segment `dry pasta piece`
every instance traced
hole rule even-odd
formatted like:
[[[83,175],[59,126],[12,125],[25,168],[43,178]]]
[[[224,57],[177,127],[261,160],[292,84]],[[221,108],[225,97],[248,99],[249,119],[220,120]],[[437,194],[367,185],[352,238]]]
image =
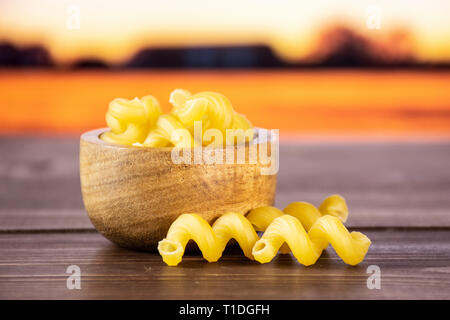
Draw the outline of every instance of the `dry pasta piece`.
[[[253,128],[251,123],[250,122],[245,116],[239,113],[235,112],[234,113],[233,121],[232,128],[233,129],[241,129],[246,130],[251,129]]]
[[[326,198],[319,207],[319,211],[324,215],[327,214],[332,215],[338,217],[341,221],[345,223],[348,217],[348,208],[345,200],[342,196],[335,194]]]
[[[345,222],[348,216],[348,209],[344,198],[338,195],[331,195],[324,200],[318,209],[313,205],[307,202],[294,202],[290,204],[282,211],[274,207],[269,206],[261,207],[251,210],[247,217],[254,226],[256,231],[264,231],[274,219],[284,214],[288,214],[298,218],[306,230],[308,231],[315,222],[323,215],[330,215],[338,217],[341,221]]]
[[[284,213],[279,209],[275,207],[271,206],[263,206],[265,207],[260,207],[252,210],[248,213],[247,218],[252,224],[256,231],[260,231],[261,232],[265,231],[272,221],[278,217],[282,216]],[[283,244],[279,250],[281,254],[287,254],[291,252],[289,247],[287,244]]]
[[[193,95],[185,90],[177,89],[172,92],[169,100],[173,107],[171,114],[162,115],[159,103],[153,96],[147,96],[130,100],[118,98],[110,102],[106,117],[106,121],[110,131],[103,134],[101,138],[108,142],[141,147],[192,147],[198,145],[218,145],[222,146],[226,143],[233,144],[243,143],[253,139],[254,132],[251,123],[242,115],[235,112],[230,102],[224,95],[214,92],[201,92]],[[202,134],[194,140],[194,121],[201,121]],[[209,134],[206,129],[211,129]],[[217,133],[220,133],[220,140]]]
[[[212,227],[217,240],[220,252],[222,253],[230,239],[234,238],[238,243],[246,257],[253,260],[252,251],[254,245],[259,238],[253,227],[246,217],[237,213],[230,212],[219,217],[215,222]]]
[[[228,134],[232,134],[236,137],[235,141],[226,142],[229,144],[237,144],[252,140],[254,136],[254,132],[252,124],[249,121],[245,116],[236,112],[234,112],[233,122],[232,127],[231,129],[228,129]],[[229,142],[234,142],[232,143]]]
[[[201,217],[195,214],[184,214],[177,218],[172,224],[167,234],[166,238],[160,241],[158,246],[158,250],[165,263],[170,266],[176,266],[182,259],[186,245],[190,239],[196,242],[205,259],[210,262],[215,262],[220,258],[229,240],[233,238],[237,241],[244,253],[248,258],[253,259],[251,252],[254,245],[258,237],[250,222],[241,214],[230,212],[218,218],[212,227]]]
[[[177,118],[169,114],[165,114],[158,117],[155,128],[149,132],[149,133],[142,145],[148,147],[162,147],[170,145],[180,148],[187,148],[192,147],[196,145],[194,140],[191,134],[181,123]]]
[[[316,207],[309,203],[305,202],[294,202],[290,204],[282,211],[274,207],[267,206],[254,209],[246,216],[254,226],[256,231],[265,231],[266,229],[274,219],[283,215],[284,214],[288,214],[293,216],[300,220],[300,221],[307,232],[315,222],[323,215],[329,214],[334,215],[341,219],[345,218],[346,219],[348,215],[348,210],[344,198],[338,195],[333,195],[328,197],[322,202],[321,207],[322,211],[319,211]],[[283,244],[280,249],[280,254],[287,254],[292,252],[287,244]]]
[[[323,201],[319,210],[309,203],[303,202],[296,202],[289,205],[282,211],[273,207],[262,207],[252,210],[246,218],[238,213],[227,213],[216,220],[212,227],[202,218],[195,214],[183,214],[173,223],[169,230],[166,238],[159,243],[158,249],[165,263],[171,266],[176,266],[182,259],[187,242],[192,239],[196,242],[206,260],[213,262],[220,258],[227,244],[231,238],[236,239],[244,253],[249,259],[255,259],[262,264],[271,261],[278,251],[285,253],[292,252],[299,262],[307,266],[315,263],[325,249],[331,244],[340,258],[347,264],[356,265],[363,260],[371,243],[365,235],[359,232],[348,232],[342,222],[348,215],[348,209],[343,197],[336,195],[332,195]],[[255,230],[265,232],[259,240]]]
[[[270,224],[274,219],[283,215],[283,211],[275,207],[269,206],[260,207],[252,210],[247,214],[247,219],[251,222],[254,227],[256,231],[265,231]]]
[[[152,96],[148,95],[141,98],[142,99],[136,98],[130,100],[118,98],[110,102],[108,110],[106,114],[106,122],[110,129],[110,131],[103,134],[101,138],[105,141],[119,144],[130,145],[143,142],[149,131],[155,124],[161,112],[160,106],[157,100]]]
[[[234,114],[233,108],[230,101],[222,94],[214,92],[202,92],[192,95],[189,91],[181,89],[176,89],[171,94],[170,101],[173,105],[172,113],[178,117],[183,124],[189,127],[193,126],[195,121],[202,121],[205,128],[216,128],[225,133],[225,130],[232,127]]]
[[[202,218],[198,215],[194,214],[183,214],[176,219],[172,224],[165,239],[161,240],[158,245],[158,250],[165,263],[170,266],[176,266],[181,261],[184,254],[185,247],[189,240],[195,241],[202,253],[204,258],[210,262],[216,262],[220,257],[216,238],[210,225]]]
[[[349,232],[338,218],[330,215],[326,215],[319,218],[311,227],[307,233],[300,220],[290,215],[283,215],[273,220],[264,233],[260,240],[256,242],[252,252],[255,259],[261,263],[266,263],[271,261],[275,256],[283,243],[287,243],[296,259],[302,264],[306,266],[314,264],[320,256],[323,250],[331,243],[339,257],[346,263],[350,265],[355,265],[361,262],[364,258],[371,243],[369,239],[363,234],[359,232]]]
[[[209,129],[217,129],[225,136],[235,136],[238,143],[248,141],[253,139],[253,128],[250,122],[242,115],[235,112],[230,101],[222,94],[215,92],[201,92],[193,95],[189,91],[181,89],[176,89],[171,93],[169,101],[173,106],[172,112],[192,133],[195,121],[201,121],[203,132]],[[206,145],[208,141],[204,141],[202,136],[202,143]]]
[[[331,195],[324,200],[318,209],[310,203],[304,202],[295,202],[290,204],[282,211],[273,207],[261,207],[253,210],[246,216],[254,226],[257,231],[265,231],[274,219],[280,217],[284,214],[287,214],[297,218],[307,233],[312,227],[322,216],[327,215],[333,216],[344,222],[348,216],[348,209],[344,198],[338,195]],[[280,249],[280,253],[288,253],[291,251],[287,243],[283,243]]]
[[[330,215],[336,217],[343,222],[347,221],[348,213],[348,209],[344,198],[338,195],[331,195],[324,200],[318,209],[313,205],[307,202],[294,202],[288,205],[283,211],[286,214],[292,215],[299,219],[302,224],[307,231],[311,228],[314,223],[323,215]]]

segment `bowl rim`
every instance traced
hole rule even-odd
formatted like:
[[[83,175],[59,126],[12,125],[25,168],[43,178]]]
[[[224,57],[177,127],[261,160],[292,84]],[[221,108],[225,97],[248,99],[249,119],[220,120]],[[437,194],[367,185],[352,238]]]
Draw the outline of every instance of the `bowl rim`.
[[[105,147],[121,149],[129,149],[152,150],[158,150],[171,151],[175,147],[152,147],[129,145],[115,144],[103,140],[99,137],[104,133],[110,131],[110,129],[106,127],[90,130],[85,132],[80,136],[80,140],[104,146]],[[255,145],[267,143],[272,143],[278,139],[278,135],[273,134],[272,130],[257,127],[253,127],[255,135],[252,141],[244,143],[246,147],[251,144],[255,144]],[[224,145],[223,149],[233,147],[244,146],[243,145],[225,146]],[[192,147],[189,149],[200,148],[198,147]],[[260,134],[264,132],[266,134]]]

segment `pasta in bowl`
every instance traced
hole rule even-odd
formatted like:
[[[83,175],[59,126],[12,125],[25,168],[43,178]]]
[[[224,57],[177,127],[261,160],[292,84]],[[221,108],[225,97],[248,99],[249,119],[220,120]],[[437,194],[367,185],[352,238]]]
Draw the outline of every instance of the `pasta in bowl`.
[[[195,213],[210,224],[228,211],[243,214],[257,207],[272,205],[274,201],[277,175],[274,162],[278,162],[278,151],[277,136],[267,129],[252,128],[248,121],[232,109],[227,109],[224,114],[210,106],[220,100],[217,96],[191,95],[186,90],[170,96],[175,108],[170,114],[163,115],[156,100],[150,96],[132,100],[113,100],[106,116],[108,127],[87,132],[80,138],[80,176],[83,199],[87,213],[96,229],[107,238],[120,246],[143,250],[155,250],[160,240],[165,236],[171,224],[183,213]],[[219,128],[214,122],[211,115],[224,118],[227,124]],[[232,136],[232,144],[226,143],[227,139],[220,139],[220,134]],[[190,115],[183,108],[191,107],[194,113]],[[196,127],[200,128],[201,134],[195,131]]]

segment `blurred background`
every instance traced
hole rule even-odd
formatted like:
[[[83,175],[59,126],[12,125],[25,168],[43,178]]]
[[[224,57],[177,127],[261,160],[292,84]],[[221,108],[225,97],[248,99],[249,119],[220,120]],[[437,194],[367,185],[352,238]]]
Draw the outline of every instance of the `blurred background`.
[[[200,0],[141,1],[71,0],[0,0],[0,91],[2,96],[0,124],[0,135],[40,134],[45,135],[77,135],[86,130],[105,126],[104,115],[109,101],[116,97],[130,98],[151,94],[157,96],[166,112],[170,109],[168,98],[171,90],[179,87],[194,91],[213,90],[221,92],[230,98],[236,110],[247,115],[255,126],[280,129],[282,139],[447,139],[450,135],[450,2],[443,0],[390,0],[294,1],[261,0],[257,1],[228,0],[224,2]]]
[[[34,298],[115,297],[138,298],[217,297],[217,292],[254,299],[249,292],[257,292],[261,298],[279,297],[384,298],[449,298],[450,158],[450,0],[225,0],[0,0],[0,298]],[[165,112],[170,111],[169,94],[176,87],[196,92],[210,90],[225,94],[238,112],[245,114],[255,126],[280,130],[280,164],[275,205],[280,209],[295,201],[308,201],[318,206],[328,195],[338,193],[345,198],[350,209],[348,228],[366,233],[374,240],[367,262],[383,267],[383,290],[366,290],[366,268],[334,267],[334,252],[329,250],[318,268],[307,272],[285,257],[262,269],[231,269],[241,261],[236,258],[218,265],[188,264],[183,268],[163,269],[154,256],[128,252],[111,245],[97,234],[86,213],[82,200],[79,169],[79,136],[85,131],[105,126],[105,116],[110,100],[119,97],[130,99],[150,94],[157,97]],[[83,274],[82,290],[66,290],[66,266],[81,265]]]

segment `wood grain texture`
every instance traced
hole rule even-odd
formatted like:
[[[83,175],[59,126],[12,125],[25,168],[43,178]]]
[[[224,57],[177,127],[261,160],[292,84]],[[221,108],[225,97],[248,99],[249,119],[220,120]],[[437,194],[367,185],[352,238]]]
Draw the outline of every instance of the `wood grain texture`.
[[[322,143],[314,144],[306,143],[282,143],[280,147],[280,167],[276,197],[276,205],[281,208],[294,201],[308,201],[318,205],[328,195],[338,192],[346,198],[350,209],[350,217],[346,225],[353,227],[430,227],[450,226],[450,172],[447,167],[450,162],[450,143]],[[81,196],[79,176],[79,141],[75,138],[37,138],[29,137],[15,138],[1,137],[0,142],[0,230],[30,230],[94,229],[84,210]]]
[[[247,259],[236,249],[228,250],[218,263],[208,263],[197,254],[186,255],[179,267],[167,267],[157,254],[131,251],[117,247],[96,233],[6,234],[0,234],[0,299],[215,299],[449,299],[450,293],[450,230],[392,231],[362,230],[374,241],[365,260],[356,267],[348,267],[337,257],[332,248],[328,248],[316,264],[305,268],[289,255],[278,255],[271,263],[262,265]],[[67,290],[66,281],[69,275],[65,273],[68,266],[75,264],[81,268],[81,290]],[[378,265],[381,270],[381,290],[369,290],[365,284],[369,275],[366,271],[369,265]]]
[[[367,234],[373,242],[366,259],[358,267],[347,267],[329,248],[314,266],[305,268],[288,256],[279,256],[271,263],[262,265],[246,260],[238,250],[230,248],[218,263],[208,264],[196,254],[189,254],[177,268],[166,267],[158,255],[119,248],[95,232],[82,205],[78,167],[78,139],[64,138],[2,137],[0,144],[0,299],[55,299],[108,298],[184,299],[218,298],[229,299],[400,299],[450,299],[450,275],[450,198],[449,143],[356,143],[282,144],[280,149],[281,167],[278,177],[277,204],[281,208],[293,201],[306,200],[318,205],[327,195],[338,192],[346,197],[350,210],[348,225]],[[72,264],[80,265],[82,272],[82,290],[68,290],[66,268]],[[367,265],[379,264],[382,274],[381,290],[367,290]]]
[[[164,238],[171,224],[183,213],[196,213],[212,224],[221,215],[228,212],[246,213],[253,208],[274,204],[276,185],[276,174],[264,174],[264,170],[271,166],[257,159],[252,163],[249,154],[259,154],[259,148],[266,150],[267,156],[271,159],[271,140],[264,139],[260,140],[261,130],[254,141],[242,146],[245,155],[244,164],[226,163],[227,152],[221,147],[221,163],[194,163],[195,152],[189,153],[189,163],[178,164],[173,161],[171,148],[145,148],[113,145],[99,140],[99,134],[107,130],[95,130],[82,135],[80,145],[80,170],[82,195],[86,210],[93,224],[100,233],[120,246],[143,250],[155,250],[160,240]],[[207,148],[200,149],[202,159],[207,159]],[[236,156],[238,145],[230,148]],[[251,153],[249,149],[254,149],[257,153]]]

